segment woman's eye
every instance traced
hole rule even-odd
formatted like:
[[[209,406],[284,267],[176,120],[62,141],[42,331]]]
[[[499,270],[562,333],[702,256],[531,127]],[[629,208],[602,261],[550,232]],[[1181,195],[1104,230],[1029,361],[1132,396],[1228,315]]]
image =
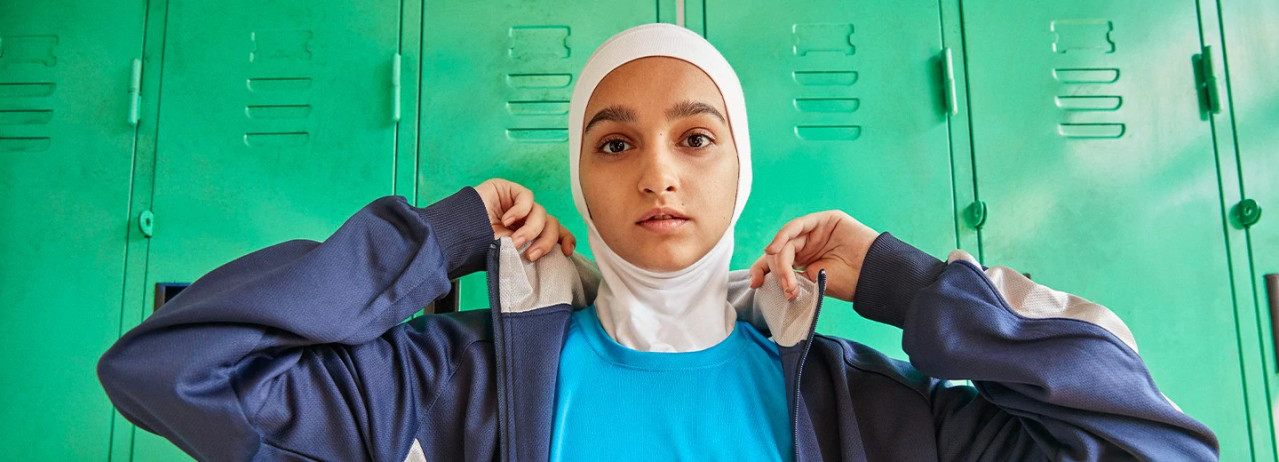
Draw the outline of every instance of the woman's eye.
[[[688,146],[694,148],[699,148],[703,147],[711,142],[710,138],[706,135],[702,134],[692,134],[685,139]]]
[[[611,140],[607,140],[601,145],[600,150],[607,153],[615,154],[626,150],[630,146],[629,143],[619,139],[615,139]]]

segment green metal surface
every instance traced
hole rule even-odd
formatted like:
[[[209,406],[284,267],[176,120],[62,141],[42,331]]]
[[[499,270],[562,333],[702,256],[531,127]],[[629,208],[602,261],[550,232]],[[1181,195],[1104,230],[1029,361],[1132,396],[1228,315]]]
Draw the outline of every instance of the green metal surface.
[[[188,282],[247,252],[291,239],[323,240],[365,203],[386,194],[403,194],[420,206],[494,176],[524,183],[584,241],[567,182],[566,114],[574,77],[597,44],[626,27],[652,21],[683,22],[719,47],[741,76],[751,117],[756,187],[738,227],[734,268],[746,268],[787,219],[834,207],[940,257],[959,244],[993,265],[1008,265],[1044,283],[1111,307],[1131,328],[1162,392],[1220,436],[1223,460],[1273,460],[1279,384],[1263,276],[1279,269],[1279,93],[1273,72],[1279,59],[1279,5],[1272,0],[1015,3],[986,0],[911,1],[876,4],[822,1],[783,6],[761,1],[689,0],[635,2],[484,1],[247,3],[239,0],[208,5],[197,2],[0,2],[0,299],[7,304],[0,317],[0,390],[21,390],[0,398],[6,460],[187,460],[174,446],[115,415],[93,372],[97,359],[119,334],[152,313],[156,282]],[[838,302],[825,309],[817,328],[904,358],[897,329],[864,320]],[[463,279],[461,308],[486,308],[485,281],[481,273]]]
[[[6,460],[106,460],[109,450],[112,407],[98,383],[95,371],[97,358],[118,337],[125,253],[134,129],[129,123],[129,89],[132,60],[141,55],[143,2],[93,3],[54,1],[32,6],[23,2],[0,2],[0,301],[0,391],[0,442]]]
[[[244,2],[177,2],[168,6],[159,102],[152,203],[154,234],[150,240],[143,288],[143,315],[151,313],[156,282],[190,282],[218,266],[257,249],[292,239],[324,240],[361,207],[376,198],[391,193],[396,154],[392,72],[398,47],[400,3],[391,1],[361,2]],[[138,431],[133,449],[133,461],[181,458],[180,452],[160,436]]]
[[[1222,30],[1234,128],[1233,136],[1237,150],[1238,172],[1226,172],[1240,175],[1240,184],[1235,197],[1254,201],[1261,212],[1243,234],[1249,252],[1248,259],[1236,262],[1237,271],[1250,276],[1252,293],[1241,295],[1241,304],[1249,304],[1259,320],[1255,334],[1248,332],[1240,335],[1255,335],[1260,339],[1259,352],[1264,358],[1265,402],[1255,407],[1268,413],[1272,426],[1279,414],[1279,382],[1274,375],[1279,370],[1276,366],[1274,336],[1263,278],[1265,274],[1279,273],[1279,128],[1279,88],[1276,84],[1275,64],[1279,62],[1279,35],[1274,34],[1274,26],[1279,23],[1279,2],[1256,0],[1220,0]],[[1267,443],[1274,455],[1275,436],[1272,432]]]
[[[417,205],[425,206],[466,186],[473,186],[491,177],[502,177],[529,187],[551,215],[559,217],[578,238],[581,251],[587,255],[585,228],[572,201],[568,180],[567,113],[575,77],[592,51],[608,37],[628,27],[654,21],[658,16],[657,2],[606,3],[583,1],[568,2],[500,0],[483,2],[448,0],[428,4],[424,11],[422,88]],[[487,285],[482,272],[461,279],[461,309],[474,309],[488,307]],[[457,18],[479,18],[483,21],[461,21]]]
[[[1196,2],[1136,2],[1120,4],[1092,1],[1037,5],[972,0],[963,4],[978,192],[990,209],[981,236],[985,264],[1010,266],[1051,287],[1071,292],[1111,308],[1129,325],[1160,389],[1190,414],[1215,429],[1222,443],[1222,460],[1243,460],[1252,457],[1238,345],[1234,342],[1236,326],[1223,229],[1212,127],[1206,105],[1201,100],[1194,56],[1202,51]]]
[[[939,7],[935,0],[881,3],[814,2],[804,8],[764,1],[745,2],[709,0],[705,5],[707,38],[724,54],[742,79],[751,127],[754,176],[752,196],[736,228],[737,246],[732,267],[745,268],[755,261],[779,229],[790,220],[819,210],[840,209],[877,230],[887,231],[936,256],[943,257],[956,246],[951,177],[948,120]],[[861,318],[847,303],[835,302],[822,311],[817,330],[865,343],[902,359],[900,330]]]

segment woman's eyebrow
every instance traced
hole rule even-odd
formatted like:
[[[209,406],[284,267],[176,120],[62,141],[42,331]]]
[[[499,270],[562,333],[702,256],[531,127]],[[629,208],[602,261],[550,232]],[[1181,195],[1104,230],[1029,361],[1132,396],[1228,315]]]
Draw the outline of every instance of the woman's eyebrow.
[[[587,124],[584,129],[583,133],[589,132],[592,126],[599,122],[605,121],[628,122],[634,122],[636,119],[635,111],[627,107],[618,105],[613,105],[604,108],[596,113]]]
[[[716,109],[708,104],[701,102],[687,100],[679,103],[667,110],[666,113],[668,120],[673,120],[706,113],[714,116],[722,122],[727,123],[723,115]]]

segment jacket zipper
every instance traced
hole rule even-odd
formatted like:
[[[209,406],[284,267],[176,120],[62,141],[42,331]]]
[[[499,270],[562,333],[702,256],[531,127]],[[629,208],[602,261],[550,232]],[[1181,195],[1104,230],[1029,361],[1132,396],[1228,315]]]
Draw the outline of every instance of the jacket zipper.
[[[826,270],[821,270],[818,275],[817,284],[818,288],[817,297],[814,313],[795,373],[794,403],[792,407],[792,432],[793,462],[799,462],[799,454],[798,427],[799,417],[798,413],[800,396],[802,371],[812,340],[824,297],[824,293],[826,282]]]
[[[500,316],[501,310],[499,285],[500,277],[496,277],[500,270],[498,266],[500,261],[500,241],[494,241],[490,245],[487,268],[488,292],[493,326],[495,346],[494,350],[495,360],[497,403],[498,412],[497,429],[499,440],[498,451],[502,462],[510,460],[509,451],[513,450],[511,445],[512,439],[507,433],[509,429],[506,420],[510,412],[507,408],[506,390],[507,372],[505,364],[506,337]]]

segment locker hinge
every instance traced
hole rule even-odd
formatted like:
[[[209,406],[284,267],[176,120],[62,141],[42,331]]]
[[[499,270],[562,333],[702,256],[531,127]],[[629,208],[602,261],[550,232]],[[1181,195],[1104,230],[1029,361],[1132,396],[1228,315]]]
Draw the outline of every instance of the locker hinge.
[[[143,210],[138,217],[138,225],[145,238],[149,238],[152,237],[154,224],[154,214],[149,210]]]
[[[958,115],[958,98],[956,86],[953,58],[953,53],[951,48],[947,47],[943,49],[941,58],[943,85],[945,93],[945,99],[946,111],[951,115]]]
[[[140,93],[142,69],[142,63],[141,59],[134,59],[132,63],[132,72],[129,93],[130,107],[128,117],[129,124],[135,126],[139,123],[140,99]]]
[[[1201,53],[1199,62],[1201,79],[1200,84],[1200,89],[1202,97],[1208,112],[1215,114],[1220,113],[1221,105],[1219,90],[1214,68],[1215,57],[1212,46],[1204,46]]]
[[[1245,228],[1250,227],[1258,222],[1261,216],[1262,210],[1255,200],[1251,199],[1245,199],[1234,206],[1234,213],[1235,217],[1241,226]]]
[[[1277,355],[1279,355],[1279,273],[1271,273],[1269,274],[1264,274],[1263,277],[1268,300],[1268,304],[1271,317],[1272,331],[1272,343]]]
[[[391,81],[392,85],[392,121],[398,123],[401,119],[401,55],[397,53],[393,56],[392,67],[392,77]]]
[[[985,202],[978,200],[980,201],[975,201],[965,208],[964,213],[964,219],[967,224],[974,229],[981,229],[987,217],[987,206]]]

